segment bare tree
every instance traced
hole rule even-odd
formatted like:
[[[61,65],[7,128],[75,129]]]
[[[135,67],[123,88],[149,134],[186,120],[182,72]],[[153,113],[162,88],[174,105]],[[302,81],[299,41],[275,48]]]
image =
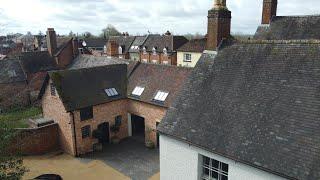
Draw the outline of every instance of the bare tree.
[[[108,37],[113,36],[118,36],[122,34],[112,25],[110,23],[106,28],[102,29],[102,35],[101,33],[100,37],[103,37],[107,39]]]

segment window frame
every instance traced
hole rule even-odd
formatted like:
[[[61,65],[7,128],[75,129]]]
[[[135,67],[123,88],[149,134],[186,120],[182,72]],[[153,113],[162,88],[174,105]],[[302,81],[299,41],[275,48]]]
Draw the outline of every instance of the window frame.
[[[186,62],[192,62],[192,54],[190,53],[184,53],[184,57],[183,61]],[[188,59],[189,58],[191,59]]]
[[[85,121],[88,120],[93,119],[94,115],[93,114],[93,106],[91,106],[84,108],[80,109],[80,119],[81,121]],[[91,112],[88,112],[89,111]]]
[[[141,96],[143,93],[145,89],[144,87],[140,86],[136,86],[133,90],[131,94],[134,96],[138,97],[142,97]]]
[[[82,139],[90,138],[92,133],[91,132],[91,126],[89,125],[87,125],[81,128],[81,135]],[[86,132],[87,131],[89,132]]]
[[[115,119],[115,126],[120,127],[122,123],[122,116],[120,115],[118,116],[116,116]]]
[[[116,88],[108,88],[104,90],[108,97],[115,97],[120,95],[118,91],[117,92]]]
[[[169,92],[160,90],[158,90],[153,98],[153,101],[160,102],[162,103],[165,102],[169,95]]]
[[[54,84],[55,83],[50,83],[50,92],[51,96],[56,96],[57,92],[56,94],[56,88]]]
[[[213,174],[216,174],[217,178],[217,180],[228,180],[229,178],[228,174],[229,172],[229,166],[228,164],[217,160],[209,157],[208,156],[200,155],[201,156],[200,167],[200,180],[210,180],[214,178],[215,178]],[[206,160],[208,160],[209,164],[208,165]],[[226,168],[227,171],[223,170]],[[208,175],[204,173],[207,172],[208,174]]]

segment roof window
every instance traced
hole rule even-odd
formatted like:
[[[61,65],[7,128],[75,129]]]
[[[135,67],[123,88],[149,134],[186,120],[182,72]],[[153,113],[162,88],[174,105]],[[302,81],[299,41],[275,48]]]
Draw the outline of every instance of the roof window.
[[[156,101],[164,102],[169,94],[168,92],[160,91],[159,90],[154,98],[155,102]]]
[[[105,89],[105,93],[110,97],[116,96],[119,95],[119,94],[115,88],[108,88],[110,89]]]
[[[137,96],[141,96],[145,88],[144,87],[140,87],[139,86],[135,87],[135,88],[132,93],[132,95]]]

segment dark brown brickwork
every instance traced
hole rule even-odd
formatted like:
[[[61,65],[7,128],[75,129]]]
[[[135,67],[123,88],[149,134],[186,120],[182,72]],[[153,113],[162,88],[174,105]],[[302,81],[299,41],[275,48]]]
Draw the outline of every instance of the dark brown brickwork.
[[[116,57],[118,54],[118,50],[119,46],[116,41],[110,40],[109,39],[107,46],[107,55],[109,56]]]
[[[47,45],[48,51],[51,56],[53,56],[57,49],[57,42],[56,33],[54,29],[55,28],[48,28],[47,33]]]
[[[209,50],[215,51],[223,39],[227,38],[230,36],[231,24],[231,11],[230,11],[226,9],[212,9],[208,11],[208,36],[206,49]]]
[[[58,132],[58,126],[57,124],[53,124],[51,125],[50,125],[38,128],[26,129],[17,129],[20,131],[18,135],[14,141],[14,145],[13,149],[17,151],[23,155],[39,155],[58,150],[60,149],[59,143]]]
[[[72,40],[70,40],[65,46],[65,47],[58,52],[60,53],[57,53],[55,59],[57,63],[58,67],[58,68],[63,69],[65,68],[72,63],[73,59],[78,55],[73,53],[75,53],[74,44]]]
[[[276,16],[277,12],[277,2],[278,4],[277,0],[264,0],[263,3],[262,21],[262,24],[269,24],[271,19],[272,19],[273,16]]]

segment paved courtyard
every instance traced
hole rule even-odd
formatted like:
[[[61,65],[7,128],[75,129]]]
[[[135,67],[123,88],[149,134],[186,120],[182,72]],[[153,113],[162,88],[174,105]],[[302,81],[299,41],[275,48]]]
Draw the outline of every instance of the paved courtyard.
[[[131,180],[129,179],[138,180],[159,180],[159,153],[157,149],[148,149],[144,147],[144,144],[132,139],[127,139],[116,145],[111,145],[105,146],[104,151],[87,155],[80,158],[75,158],[71,156],[64,154],[55,153],[42,156],[32,156],[24,158],[24,164],[30,171],[25,175],[23,179],[30,179],[42,174],[59,174],[65,179],[93,180],[98,179],[105,180],[103,179],[122,180]]]
[[[109,145],[105,146],[104,151],[85,156],[81,158],[81,161],[88,162],[92,161],[99,160],[110,166],[120,172],[126,176],[131,178],[134,180],[146,180],[150,178],[159,172],[159,153],[158,149],[149,149],[144,146],[144,144],[134,139],[127,139],[116,145]]]

